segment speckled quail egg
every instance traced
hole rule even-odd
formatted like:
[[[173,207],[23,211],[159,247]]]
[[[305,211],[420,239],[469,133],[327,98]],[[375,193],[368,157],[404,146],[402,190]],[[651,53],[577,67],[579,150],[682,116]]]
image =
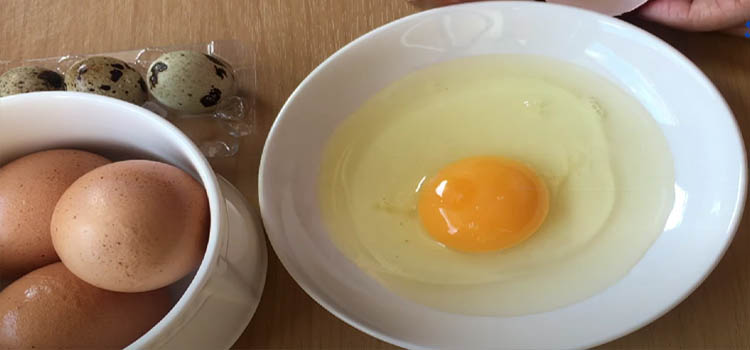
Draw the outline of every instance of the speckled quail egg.
[[[158,101],[169,108],[188,113],[203,113],[212,111],[223,101],[235,93],[235,79],[233,71],[229,64],[213,56],[193,51],[176,51],[163,54],[151,64],[147,74],[149,90]]]
[[[65,89],[62,76],[56,72],[41,67],[31,66],[22,66],[9,70],[0,76],[0,97],[28,92],[61,90]]]
[[[147,101],[148,93],[145,82],[139,73],[125,62],[111,57],[96,56],[81,60],[69,68],[65,75],[65,85],[69,91],[87,92],[115,98],[140,105]]]

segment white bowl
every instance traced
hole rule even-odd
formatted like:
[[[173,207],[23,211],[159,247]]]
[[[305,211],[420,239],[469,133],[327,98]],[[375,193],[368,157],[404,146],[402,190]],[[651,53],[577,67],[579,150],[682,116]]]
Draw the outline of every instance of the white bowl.
[[[244,330],[256,310],[265,282],[267,258],[265,243],[257,216],[249,210],[243,196],[227,181],[215,175],[208,162],[192,142],[174,126],[159,116],[143,108],[111,98],[90,94],[66,92],[43,92],[17,95],[0,98],[0,165],[24,155],[45,149],[70,147],[89,150],[117,160],[142,157],[163,161],[179,167],[192,174],[204,184],[209,200],[211,224],[206,253],[196,273],[171,287],[177,301],[169,313],[152,329],[128,347],[128,349],[210,349],[229,348]]]
[[[409,348],[480,349],[560,349],[589,347],[617,338],[647,324],[675,306],[699,285],[715,266],[730,243],[741,216],[746,190],[746,161],[742,140],[727,104],[705,75],[680,53],[653,35],[622,21],[580,9],[536,2],[478,2],[433,10],[406,17],[375,30],[347,45],[314,70],[299,86],[282,109],[270,133],[262,158],[259,185],[261,212],[272,245],[287,270],[310,296],[335,315],[362,331],[393,344]],[[666,137],[674,158],[676,201],[664,232],[627,276],[603,292],[581,302],[549,312],[516,317],[475,317],[444,313],[411,302],[392,293],[355,266],[332,244],[321,219],[317,195],[317,177],[322,150],[332,131],[374,93],[407,74],[428,65],[464,56],[505,53],[542,55],[577,64],[611,80],[629,92],[649,110]]]

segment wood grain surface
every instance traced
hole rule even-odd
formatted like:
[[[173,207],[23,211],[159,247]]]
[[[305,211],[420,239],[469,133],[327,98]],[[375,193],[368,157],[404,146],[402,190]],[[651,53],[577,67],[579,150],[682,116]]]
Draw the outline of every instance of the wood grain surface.
[[[233,159],[214,162],[214,167],[223,175],[235,183],[251,202],[256,203],[257,164],[263,139],[283,103],[296,86],[311,70],[328,56],[351,40],[380,25],[420,10],[405,0],[250,0],[246,1],[56,0],[0,0],[0,60],[6,60],[115,51],[144,47],[186,44],[222,39],[237,39],[244,43],[248,55],[254,55],[257,63],[257,89],[251,92],[257,97],[258,135],[246,140],[239,155]],[[750,349],[750,304],[747,297],[750,292],[750,222],[745,218],[734,242],[719,266],[700,288],[671,312],[637,332],[600,347],[606,349]],[[366,335],[345,324],[321,308],[297,286],[272,252],[265,292],[255,318],[235,345],[236,349],[390,349],[394,347]],[[743,131],[750,127],[750,40],[716,34],[682,33],[654,26],[632,18],[630,20],[665,39],[687,55],[714,81],[729,102]]]

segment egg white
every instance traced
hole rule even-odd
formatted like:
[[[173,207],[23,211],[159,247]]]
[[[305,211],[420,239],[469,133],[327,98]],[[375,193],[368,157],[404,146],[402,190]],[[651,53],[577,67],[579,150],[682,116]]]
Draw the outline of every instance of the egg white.
[[[673,199],[671,156],[659,129],[639,103],[609,82],[572,65],[536,57],[522,56],[480,56],[442,63],[411,74],[376,94],[336,130],[326,149],[320,173],[320,196],[325,219],[335,245],[359,266],[399,294],[426,305],[453,312],[473,314],[522,314],[552,309],[592,295],[624,276],[660,234]],[[492,253],[472,254],[455,251],[432,239],[422,227],[415,208],[420,184],[448,164],[466,157],[496,155],[522,161],[538,172],[550,190],[550,213],[539,231],[528,240],[512,248]],[[646,176],[640,169],[651,169]]]

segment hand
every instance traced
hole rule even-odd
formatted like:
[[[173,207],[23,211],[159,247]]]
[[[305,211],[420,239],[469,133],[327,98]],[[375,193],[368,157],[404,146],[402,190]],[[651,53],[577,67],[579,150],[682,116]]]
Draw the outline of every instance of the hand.
[[[701,31],[722,30],[732,28],[729,32],[740,35],[749,32],[744,26],[750,19],[750,0],[650,0],[637,11],[642,16],[649,20],[680,29],[694,31]],[[477,0],[409,0],[415,3],[423,5],[440,6],[473,1]]]
[[[646,19],[684,30],[701,31],[720,30],[740,26],[750,20],[750,0],[651,0],[639,9],[639,13]]]

